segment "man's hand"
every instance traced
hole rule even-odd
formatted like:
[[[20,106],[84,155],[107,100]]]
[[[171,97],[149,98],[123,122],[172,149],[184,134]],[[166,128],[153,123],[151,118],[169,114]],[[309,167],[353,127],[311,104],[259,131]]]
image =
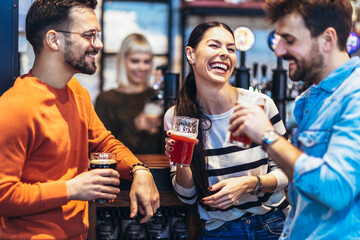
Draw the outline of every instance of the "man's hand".
[[[146,170],[139,170],[135,171],[138,168],[143,168],[139,166],[139,167],[133,169],[134,173],[134,177],[129,195],[131,204],[130,209],[130,217],[132,218],[136,216],[139,210],[139,213],[145,216],[140,220],[140,223],[145,223],[150,219],[160,206],[160,198],[159,193],[155,184],[152,174]]]
[[[74,178],[70,180],[66,181],[68,200],[79,200],[88,201],[101,198],[108,199],[115,199],[120,190],[117,186],[121,183],[119,179],[120,176],[118,172],[112,169],[95,169],[90,171],[82,173],[78,175]]]
[[[233,136],[236,137],[243,133],[247,134],[247,136],[251,138],[255,143],[261,144],[261,138],[264,132],[274,129],[272,125],[264,111],[258,106],[253,104],[246,104],[242,103],[235,106],[232,116],[230,118],[230,124],[229,131],[231,131]]]

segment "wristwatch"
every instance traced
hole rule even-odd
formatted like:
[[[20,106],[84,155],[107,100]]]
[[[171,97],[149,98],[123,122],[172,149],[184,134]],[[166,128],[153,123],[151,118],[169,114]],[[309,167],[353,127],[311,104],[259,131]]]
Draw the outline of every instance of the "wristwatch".
[[[271,131],[267,131],[263,134],[262,139],[262,148],[265,152],[268,145],[269,145],[277,141],[278,140],[280,135],[274,130],[269,130]]]

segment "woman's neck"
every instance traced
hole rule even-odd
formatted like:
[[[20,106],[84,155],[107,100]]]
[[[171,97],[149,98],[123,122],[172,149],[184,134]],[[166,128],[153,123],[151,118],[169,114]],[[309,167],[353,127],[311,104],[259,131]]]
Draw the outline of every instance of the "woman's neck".
[[[132,94],[136,94],[141,93],[146,91],[148,87],[147,86],[146,84],[140,84],[142,85],[138,84],[140,85],[129,84],[128,86],[124,87],[118,87],[117,90],[123,93]]]
[[[229,84],[226,84],[217,88],[213,86],[201,86],[197,87],[197,100],[200,106],[200,109],[203,113],[211,115],[216,115],[224,113],[230,110],[235,104],[237,100],[238,93],[238,89],[234,87]]]

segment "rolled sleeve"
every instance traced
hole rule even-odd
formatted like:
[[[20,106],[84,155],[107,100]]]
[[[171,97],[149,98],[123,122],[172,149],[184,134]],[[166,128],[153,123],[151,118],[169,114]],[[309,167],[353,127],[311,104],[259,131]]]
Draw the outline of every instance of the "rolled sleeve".
[[[309,156],[303,153],[296,161],[294,169],[294,184],[301,194],[308,198],[313,199],[334,210],[338,211],[348,206],[352,200],[354,195],[349,181],[345,178],[343,173],[339,174],[339,172],[333,168],[326,162],[322,159]],[[332,197],[328,197],[330,192],[332,193]]]
[[[309,157],[307,154],[303,153],[298,158],[295,163],[294,170],[294,182],[295,182],[299,181],[301,176],[306,173],[316,170],[318,168],[324,163],[322,159],[319,158]]]
[[[174,189],[181,201],[185,202],[183,203],[191,204],[195,203],[197,194],[195,185],[191,188],[185,188],[176,183],[176,175],[175,175],[172,180],[172,182]]]

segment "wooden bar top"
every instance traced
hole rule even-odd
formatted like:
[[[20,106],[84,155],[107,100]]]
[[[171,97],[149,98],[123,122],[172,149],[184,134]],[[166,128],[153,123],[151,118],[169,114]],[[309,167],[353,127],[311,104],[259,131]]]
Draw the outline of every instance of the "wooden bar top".
[[[143,154],[141,155],[136,155],[142,163],[146,164],[149,168],[153,176],[158,189],[160,194],[160,202],[161,206],[173,206],[184,205],[177,197],[174,193],[172,187],[170,177],[170,172],[169,158],[162,154]],[[108,203],[96,203],[96,207],[113,206],[113,207],[120,206],[118,207],[126,206],[130,206],[129,191],[131,186],[131,182],[121,179],[120,182],[120,192],[114,202]]]
[[[154,169],[169,168],[170,166],[168,157],[163,154],[137,154],[136,157],[143,163],[147,165],[150,169]]]

